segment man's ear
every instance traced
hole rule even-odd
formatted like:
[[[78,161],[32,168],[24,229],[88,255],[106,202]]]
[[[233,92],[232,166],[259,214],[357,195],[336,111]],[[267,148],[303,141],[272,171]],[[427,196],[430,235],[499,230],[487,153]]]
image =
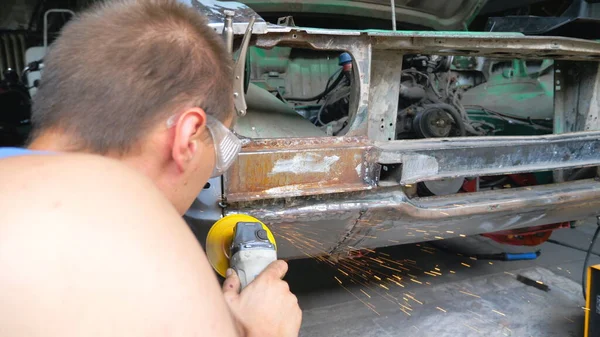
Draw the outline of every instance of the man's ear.
[[[172,157],[180,170],[184,171],[197,153],[199,151],[201,151],[202,134],[206,131],[206,114],[204,110],[199,108],[189,108],[178,117],[175,127],[175,134],[172,149]]]

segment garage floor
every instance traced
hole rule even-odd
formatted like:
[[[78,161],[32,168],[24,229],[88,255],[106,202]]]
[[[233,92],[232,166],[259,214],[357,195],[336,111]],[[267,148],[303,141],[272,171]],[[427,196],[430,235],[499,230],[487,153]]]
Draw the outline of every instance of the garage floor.
[[[580,286],[584,252],[552,243],[546,243],[533,249],[501,245],[482,237],[468,237],[435,242],[391,247],[379,250],[361,259],[372,258],[375,264],[383,258],[411,268],[403,276],[404,282],[394,282],[400,274],[390,270],[389,280],[373,278],[369,283],[358,282],[359,278],[346,275],[328,264],[307,259],[290,262],[290,269],[286,279],[297,296],[304,313],[301,336],[341,336],[345,337],[362,336],[543,336],[583,336],[584,303]],[[595,219],[586,222],[575,229],[562,229],[554,232],[551,239],[587,249],[595,226]],[[474,260],[462,254],[535,251],[541,249],[541,256],[535,260],[513,262]],[[544,291],[517,281],[517,275],[522,275],[548,286],[550,290]],[[600,257],[592,255],[590,263],[600,264]],[[595,250],[600,253],[600,243]]]

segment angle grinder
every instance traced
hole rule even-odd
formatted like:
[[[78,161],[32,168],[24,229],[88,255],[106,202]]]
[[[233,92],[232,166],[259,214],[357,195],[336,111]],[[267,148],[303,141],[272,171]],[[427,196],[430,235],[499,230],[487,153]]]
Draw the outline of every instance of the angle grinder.
[[[228,268],[234,269],[240,279],[242,290],[271,263],[277,259],[277,246],[273,235],[266,225],[252,216],[241,214],[233,214],[225,217],[216,222],[209,230],[206,241],[206,251],[208,260],[217,273],[224,277]]]

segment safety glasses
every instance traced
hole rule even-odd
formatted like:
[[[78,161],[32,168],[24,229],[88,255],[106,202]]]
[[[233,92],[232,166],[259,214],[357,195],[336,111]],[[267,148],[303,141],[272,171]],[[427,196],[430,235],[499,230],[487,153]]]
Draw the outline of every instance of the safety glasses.
[[[217,119],[207,114],[207,121],[206,126],[210,133],[215,147],[216,164],[210,178],[214,178],[223,175],[232,165],[240,152],[242,147],[242,140],[234,133],[230,130]],[[179,115],[173,115],[167,121],[167,127],[169,128],[174,126]]]

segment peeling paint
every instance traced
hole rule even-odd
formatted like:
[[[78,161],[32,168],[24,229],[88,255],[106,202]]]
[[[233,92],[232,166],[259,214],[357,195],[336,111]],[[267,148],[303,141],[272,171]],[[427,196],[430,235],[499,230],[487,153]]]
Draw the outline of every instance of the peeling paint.
[[[340,157],[336,155],[323,157],[317,154],[311,153],[301,153],[296,155],[291,159],[281,159],[275,162],[275,165],[269,175],[272,175],[280,173],[291,173],[295,174],[304,173],[326,173],[330,171],[332,165],[340,159]]]

